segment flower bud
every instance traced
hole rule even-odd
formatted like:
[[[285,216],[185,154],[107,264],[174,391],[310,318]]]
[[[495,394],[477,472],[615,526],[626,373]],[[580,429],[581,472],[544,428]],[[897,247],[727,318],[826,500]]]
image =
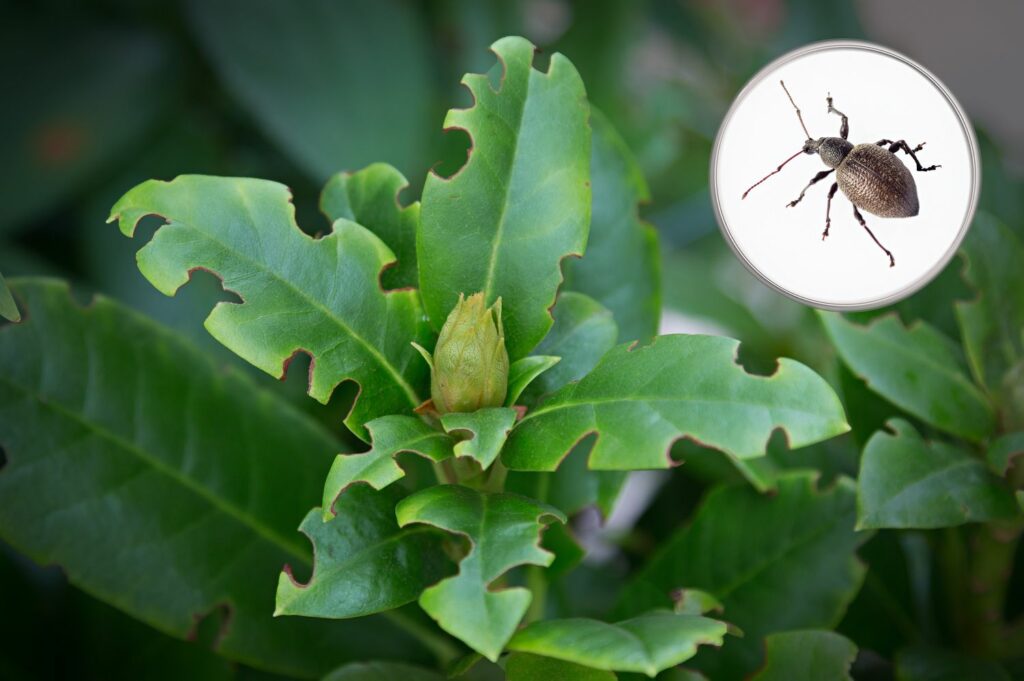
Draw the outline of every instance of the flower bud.
[[[437,413],[471,412],[482,408],[503,406],[507,391],[509,360],[505,345],[501,316],[501,298],[490,308],[486,308],[483,293],[477,293],[466,299],[462,294],[441,330],[432,359],[424,350],[420,350],[431,364],[431,396]]]

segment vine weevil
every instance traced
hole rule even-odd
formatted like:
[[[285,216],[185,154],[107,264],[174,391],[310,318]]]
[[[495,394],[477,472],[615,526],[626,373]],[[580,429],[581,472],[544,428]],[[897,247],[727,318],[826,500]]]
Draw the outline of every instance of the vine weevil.
[[[909,170],[893,153],[899,149],[912,157],[919,172],[935,170],[939,165],[923,167],[915,154],[924,147],[924,142],[911,149],[905,140],[892,141],[884,138],[873,144],[853,144],[848,141],[849,128],[848,117],[834,108],[831,94],[827,96],[828,113],[835,113],[841,117],[840,137],[812,138],[805,125],[800,111],[784,83],[780,82],[796,113],[807,138],[802,149],[787,159],[774,170],[745,191],[743,199],[756,187],[781,170],[784,166],[802,153],[810,155],[817,153],[828,168],[816,174],[788,207],[796,206],[811,186],[835,172],[837,177],[828,194],[823,240],[829,235],[832,196],[841,188],[853,206],[854,216],[872,239],[889,257],[891,268],[896,264],[891,252],[882,245],[867,225],[859,208],[880,217],[899,218],[916,216],[920,209],[915,181]]]

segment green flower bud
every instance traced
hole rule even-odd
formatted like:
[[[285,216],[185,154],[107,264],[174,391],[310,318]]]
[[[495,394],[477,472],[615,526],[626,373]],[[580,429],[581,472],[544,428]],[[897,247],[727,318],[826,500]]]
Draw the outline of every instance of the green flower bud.
[[[477,293],[466,299],[462,294],[442,328],[432,357],[422,348],[416,347],[431,365],[431,396],[436,410],[441,414],[453,412],[472,412],[482,408],[502,406],[506,398],[509,366],[501,319],[501,298],[490,308],[486,308],[483,293]]]

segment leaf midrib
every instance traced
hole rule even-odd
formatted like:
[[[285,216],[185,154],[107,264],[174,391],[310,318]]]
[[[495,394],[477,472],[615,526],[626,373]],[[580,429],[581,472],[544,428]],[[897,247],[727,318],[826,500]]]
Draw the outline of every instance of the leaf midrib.
[[[490,302],[495,271],[506,222],[505,218],[508,211],[513,177],[512,169],[516,166],[520,155],[522,124],[526,105],[530,95],[533,72],[532,63],[528,67],[527,76],[526,93],[522,98],[522,103],[518,111],[518,116],[514,132],[515,148],[508,166],[506,175],[510,179],[503,185],[504,193],[501,209],[498,218],[498,227],[493,239],[489,261],[483,289],[485,301]],[[500,98],[501,91],[494,93]],[[502,82],[502,89],[507,85]]]
[[[46,399],[38,392],[17,383],[5,377],[0,376],[1,381],[35,401],[39,405],[76,424],[99,437],[108,441],[137,458],[157,472],[173,480],[231,518],[250,529],[256,534],[308,566],[312,566],[312,559],[310,555],[303,552],[290,541],[243,510],[228,503],[205,487],[185,476],[158,458],[148,453],[130,441],[92,421],[88,420],[60,403]]]
[[[756,402],[723,399],[717,400],[705,398],[679,397],[668,397],[628,396],[619,398],[597,398],[580,401],[563,402],[547,407],[543,405],[535,410],[528,412],[520,421],[518,426],[532,418],[564,409],[583,407],[600,404],[618,404],[622,403],[633,404],[638,402],[649,403],[656,403],[667,402],[672,403],[681,402],[689,404],[727,404],[764,409],[772,411],[780,411],[795,412],[828,420],[828,416],[820,412],[808,411],[797,407],[771,406]]]
[[[913,490],[917,489],[936,477],[943,476],[962,468],[970,468],[984,465],[979,461],[969,457],[942,468],[929,470],[925,475],[915,478],[907,485],[901,488],[894,494],[885,498],[876,512],[872,513],[870,517],[877,517],[887,510],[891,511],[891,505]],[[969,513],[962,513],[963,517],[969,517]]]

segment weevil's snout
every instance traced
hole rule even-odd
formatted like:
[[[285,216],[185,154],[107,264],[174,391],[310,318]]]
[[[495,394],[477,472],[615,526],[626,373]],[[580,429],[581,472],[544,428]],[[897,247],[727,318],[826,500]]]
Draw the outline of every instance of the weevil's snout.
[[[810,155],[817,154],[825,138],[811,139],[810,138],[805,141],[803,148],[803,153]]]

